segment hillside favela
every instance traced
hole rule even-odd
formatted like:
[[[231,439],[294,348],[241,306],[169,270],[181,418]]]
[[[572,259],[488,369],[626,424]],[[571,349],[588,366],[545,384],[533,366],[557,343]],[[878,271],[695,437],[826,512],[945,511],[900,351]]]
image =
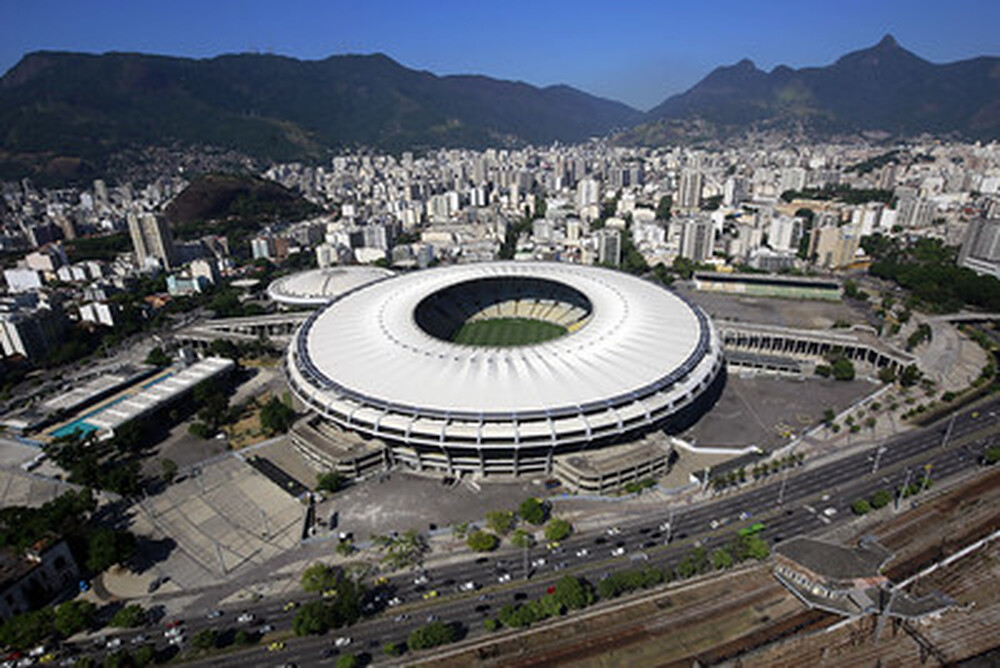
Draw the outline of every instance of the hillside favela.
[[[993,666],[1000,660],[1000,118],[1000,7],[970,0],[933,8],[888,1],[877,7],[776,2],[762,8],[725,0],[711,13],[644,1],[628,10],[590,1],[498,6],[416,2],[248,4],[178,2],[178,8],[13,0],[0,7],[0,428],[0,664],[87,666],[780,667]]]

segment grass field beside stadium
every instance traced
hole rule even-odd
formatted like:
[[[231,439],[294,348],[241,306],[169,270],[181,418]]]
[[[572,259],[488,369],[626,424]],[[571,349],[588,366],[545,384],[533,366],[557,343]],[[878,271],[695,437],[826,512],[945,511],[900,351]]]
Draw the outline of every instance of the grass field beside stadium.
[[[545,321],[523,318],[495,318],[493,319],[474,321],[465,323],[454,336],[453,342],[463,345],[498,347],[518,346],[535,344],[557,338],[567,333],[567,329],[557,324]]]

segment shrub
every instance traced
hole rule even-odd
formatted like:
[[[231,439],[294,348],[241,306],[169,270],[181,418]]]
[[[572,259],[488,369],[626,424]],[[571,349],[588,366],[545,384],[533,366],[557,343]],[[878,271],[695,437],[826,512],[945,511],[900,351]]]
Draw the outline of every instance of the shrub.
[[[867,500],[863,499],[859,499],[852,504],[851,508],[853,513],[860,516],[867,514],[871,509],[871,505]]]
[[[872,508],[879,509],[889,504],[892,500],[892,494],[887,490],[882,489],[875,492],[871,498],[870,504]]]
[[[441,622],[433,622],[411,632],[408,638],[407,644],[410,649],[418,650],[431,648],[450,643],[455,641],[457,636],[455,628],[452,625]]]
[[[494,534],[480,530],[475,530],[469,534],[466,540],[467,545],[473,550],[477,552],[488,552],[497,548],[499,544],[499,539]]]
[[[518,514],[526,522],[539,526],[545,523],[548,516],[548,506],[539,499],[534,497],[527,498],[520,504]]]
[[[572,532],[572,526],[570,522],[560,518],[553,518],[547,524],[544,531],[546,539],[553,541],[560,541],[568,537]]]

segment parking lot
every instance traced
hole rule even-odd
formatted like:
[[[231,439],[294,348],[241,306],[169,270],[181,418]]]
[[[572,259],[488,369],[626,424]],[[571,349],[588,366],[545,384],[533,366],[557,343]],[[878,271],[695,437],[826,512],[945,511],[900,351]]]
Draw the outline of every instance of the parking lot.
[[[681,437],[702,446],[720,446],[743,447],[755,444],[767,450],[776,448],[819,423],[826,409],[831,408],[837,413],[861,398],[875,391],[880,385],[864,380],[843,382],[815,377],[801,379],[779,378],[763,376],[743,376],[733,373],[728,376],[726,386],[716,406]]]
[[[457,522],[481,521],[487,512],[495,510],[514,510],[528,496],[544,494],[544,488],[529,481],[476,483],[465,482],[447,485],[438,478],[397,471],[351,487],[322,504],[318,511],[318,517],[327,518],[335,510],[339,518],[338,530],[351,531],[357,540],[366,540],[373,534],[383,534],[393,531],[443,529]]]

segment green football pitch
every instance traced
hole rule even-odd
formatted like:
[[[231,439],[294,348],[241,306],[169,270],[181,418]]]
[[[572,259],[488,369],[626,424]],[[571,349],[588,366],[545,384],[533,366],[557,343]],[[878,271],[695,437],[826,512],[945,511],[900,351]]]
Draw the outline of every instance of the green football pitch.
[[[545,321],[522,318],[497,318],[493,319],[467,322],[455,334],[453,342],[463,345],[498,347],[518,346],[534,344],[557,338],[567,333],[567,329],[560,325]]]

